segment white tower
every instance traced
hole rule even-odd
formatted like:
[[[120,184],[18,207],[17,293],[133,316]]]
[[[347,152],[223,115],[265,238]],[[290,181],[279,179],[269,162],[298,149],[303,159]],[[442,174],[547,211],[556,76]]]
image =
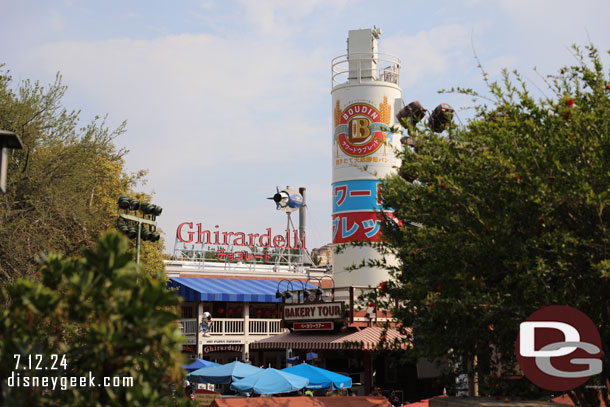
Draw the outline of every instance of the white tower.
[[[356,241],[379,241],[381,237],[379,230],[380,223],[374,211],[380,209],[378,191],[379,179],[391,173],[399,163],[393,150],[400,147],[400,135],[390,133],[387,128],[394,125],[396,112],[403,107],[399,82],[400,60],[395,56],[378,53],[377,41],[382,30],[374,29],[349,30],[347,45],[347,55],[340,56],[332,60],[332,102],[334,125],[332,150],[333,246]],[[388,272],[382,269],[367,267],[352,271],[346,271],[346,267],[360,263],[364,260],[380,258],[379,253],[371,247],[348,247],[341,252],[333,254],[333,276],[337,287],[354,286],[375,286],[388,278]]]

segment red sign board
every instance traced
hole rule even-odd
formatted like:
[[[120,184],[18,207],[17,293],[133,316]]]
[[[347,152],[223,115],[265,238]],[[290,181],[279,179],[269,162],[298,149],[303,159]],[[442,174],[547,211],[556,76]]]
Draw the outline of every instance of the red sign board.
[[[203,389],[197,389],[195,392],[195,399],[199,407],[203,407],[211,405],[215,398],[222,398],[221,394],[219,393]]]
[[[182,352],[185,352],[194,354],[195,352],[195,345],[182,345]]]
[[[334,302],[330,303],[297,304],[285,304],[283,315],[285,321],[305,321],[338,319],[342,317],[342,309],[343,303],[339,302]]]
[[[334,330],[334,322],[294,322],[293,325],[293,331],[318,330]]]

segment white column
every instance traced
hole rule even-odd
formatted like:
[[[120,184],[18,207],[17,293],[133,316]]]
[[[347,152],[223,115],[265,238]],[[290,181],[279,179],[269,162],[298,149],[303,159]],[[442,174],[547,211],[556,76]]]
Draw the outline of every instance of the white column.
[[[246,361],[250,360],[249,351],[249,340],[250,342],[249,333],[249,303],[245,302],[243,304],[244,326],[244,345],[242,355],[242,360]]]
[[[201,318],[203,313],[203,302],[200,301],[198,304],[198,308],[196,322],[197,326],[196,327],[196,357],[199,358],[201,357],[202,341],[200,326],[201,322]]]
[[[8,148],[0,148],[0,192],[6,192],[7,175],[8,163]]]
[[[293,364],[293,363],[288,362],[288,359],[292,357],[293,355],[292,349],[288,348],[290,349],[286,349],[286,353],[285,357],[286,361],[286,367],[289,367],[298,364],[298,363]]]

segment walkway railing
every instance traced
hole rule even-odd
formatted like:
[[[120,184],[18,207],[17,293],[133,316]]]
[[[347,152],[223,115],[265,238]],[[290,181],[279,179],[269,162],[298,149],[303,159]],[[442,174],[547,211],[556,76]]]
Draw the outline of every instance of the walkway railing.
[[[209,328],[209,333],[214,336],[221,335],[246,335],[244,328],[245,324],[245,319],[233,318],[223,318],[225,319],[214,318]],[[285,331],[281,326],[281,319],[249,319],[248,334],[254,336],[263,336],[276,335]],[[195,335],[197,328],[196,319],[181,319],[183,335]]]
[[[249,331],[250,335],[273,335],[278,334],[283,332],[285,330],[281,326],[281,319],[256,319],[249,321]]]
[[[195,334],[197,331],[197,323],[196,319],[183,319],[179,322],[181,322],[183,335],[190,334]]]
[[[372,53],[353,53],[349,55],[342,55],[335,58],[331,61],[331,66],[332,76],[331,83],[332,87],[352,81],[356,81],[361,84],[364,81],[379,81],[392,83],[399,86],[399,71],[401,66],[401,62],[399,58],[393,55],[376,52]]]

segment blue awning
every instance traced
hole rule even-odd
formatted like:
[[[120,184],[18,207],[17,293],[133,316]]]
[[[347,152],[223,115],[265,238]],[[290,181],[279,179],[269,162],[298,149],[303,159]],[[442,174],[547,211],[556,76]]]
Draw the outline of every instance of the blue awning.
[[[171,277],[167,287],[178,289],[178,294],[186,301],[219,301],[242,302],[281,302],[281,298],[276,298],[276,293],[280,280],[229,279],[207,278],[179,277]],[[280,291],[293,290],[298,290],[303,288],[301,283],[292,281],[291,286],[285,279],[279,286]],[[306,289],[314,289],[318,286],[307,283]]]

